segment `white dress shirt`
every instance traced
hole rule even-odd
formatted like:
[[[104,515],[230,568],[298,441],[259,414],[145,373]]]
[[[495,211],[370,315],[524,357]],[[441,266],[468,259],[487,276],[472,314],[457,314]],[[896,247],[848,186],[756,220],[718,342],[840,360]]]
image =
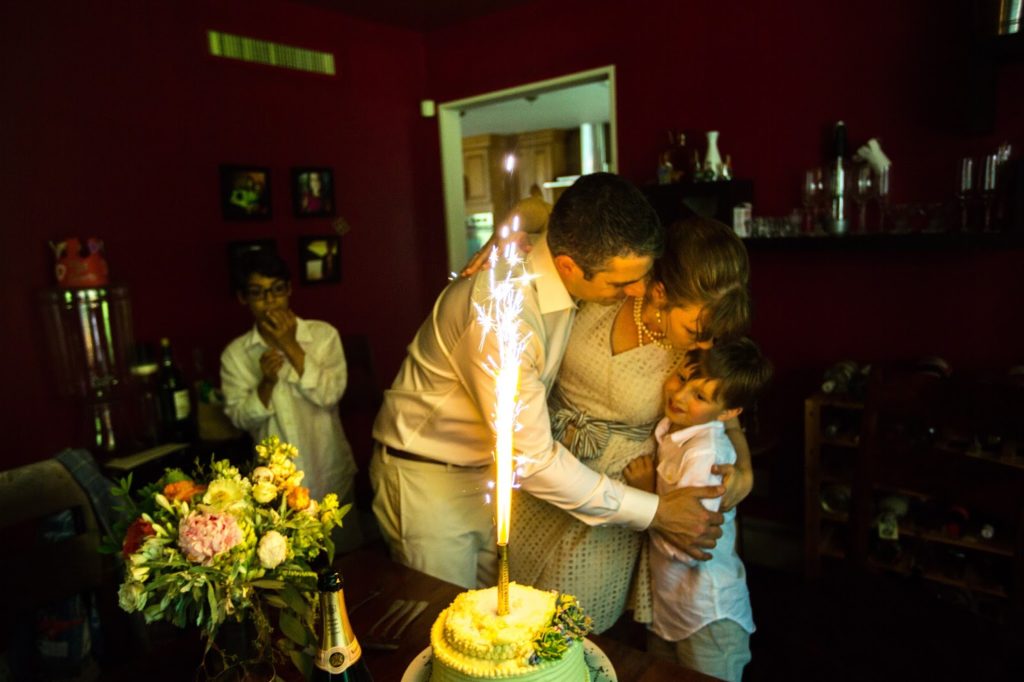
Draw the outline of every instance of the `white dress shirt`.
[[[439,297],[431,313],[408,348],[408,354],[391,388],[385,392],[383,406],[374,424],[374,438],[391,448],[462,466],[480,466],[490,464],[495,440],[491,418],[495,401],[495,382],[482,363],[487,356],[498,357],[493,333],[483,338],[473,303],[485,303],[489,295],[486,271],[473,277],[452,282]],[[658,506],[658,496],[633,489],[588,468],[552,437],[546,398],[555,380],[565,349],[577,307],[558,275],[544,236],[537,239],[527,259],[527,268],[537,276],[525,288],[521,323],[530,336],[521,360],[520,397],[523,409],[519,417],[521,428],[515,435],[515,449],[522,459],[519,473],[522,489],[569,512],[589,525],[616,524],[642,530],[650,525]]]
[[[653,597],[653,632],[666,641],[675,642],[686,638],[709,623],[725,619],[734,620],[749,633],[755,632],[744,567],[735,549],[736,538],[735,509],[724,513],[723,534],[718,541],[711,560],[701,563],[677,550],[655,531],[651,531],[650,562]],[[710,473],[713,464],[735,464],[736,453],[724,430],[723,422],[715,421],[669,432],[671,424],[666,417],[655,428],[655,437],[658,442],[657,491],[661,493],[689,486],[720,485],[722,476]],[[701,500],[705,507],[713,512],[719,509],[721,498]]]
[[[297,319],[296,339],[305,353],[304,370],[301,378],[287,359],[280,370],[268,406],[264,406],[256,391],[262,377],[260,358],[269,348],[255,327],[230,343],[221,356],[221,384],[225,399],[225,412],[235,426],[248,432],[257,443],[264,438],[274,435],[298,448],[297,465],[305,474],[302,484],[310,489],[311,496],[317,499],[330,492],[338,493],[343,500],[351,487],[356,468],[351,449],[340,422],[338,403],[347,385],[347,365],[338,332],[332,325],[322,321]]]

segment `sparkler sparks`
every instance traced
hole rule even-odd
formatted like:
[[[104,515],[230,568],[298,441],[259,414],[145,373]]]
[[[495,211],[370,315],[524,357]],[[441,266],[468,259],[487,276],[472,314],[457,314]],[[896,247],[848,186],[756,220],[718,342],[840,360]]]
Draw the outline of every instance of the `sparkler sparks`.
[[[509,236],[518,230],[518,216],[510,225],[501,228],[502,246],[493,248],[489,258],[488,280],[490,296],[486,304],[475,304],[478,322],[483,330],[481,337],[481,350],[488,334],[496,335],[497,359],[492,354],[486,357],[484,367],[495,380],[495,400],[493,423],[496,436],[494,456],[496,461],[495,501],[498,545],[506,545],[509,539],[511,490],[514,484],[515,472],[513,449],[513,437],[518,428],[518,417],[523,407],[518,396],[521,357],[531,334],[521,328],[520,317],[523,307],[523,287],[534,277],[525,270],[524,259]]]
[[[488,334],[494,334],[498,356],[488,355],[482,365],[495,381],[495,401],[493,417],[496,471],[494,485],[495,516],[499,558],[498,615],[508,614],[508,546],[510,534],[511,495],[516,473],[513,450],[513,437],[519,427],[518,417],[523,407],[518,395],[521,357],[532,334],[522,328],[520,317],[523,307],[523,287],[534,277],[525,270],[525,263],[510,235],[518,230],[519,222],[516,216],[510,226],[502,226],[500,234],[500,245],[493,248],[489,257],[488,285],[489,297],[484,304],[474,303],[482,331],[480,344],[481,352]]]

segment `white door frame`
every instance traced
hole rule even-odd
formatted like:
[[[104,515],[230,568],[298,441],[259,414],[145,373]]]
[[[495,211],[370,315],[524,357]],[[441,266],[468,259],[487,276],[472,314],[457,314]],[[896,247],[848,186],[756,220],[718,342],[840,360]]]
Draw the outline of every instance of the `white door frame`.
[[[617,172],[617,139],[615,66],[607,66],[439,104],[437,109],[440,143],[449,270],[456,272],[461,269],[467,260],[465,235],[466,231],[464,208],[464,173],[462,159],[462,138],[460,113],[466,110],[502,101],[598,81],[607,80],[609,101],[609,167],[611,172]]]

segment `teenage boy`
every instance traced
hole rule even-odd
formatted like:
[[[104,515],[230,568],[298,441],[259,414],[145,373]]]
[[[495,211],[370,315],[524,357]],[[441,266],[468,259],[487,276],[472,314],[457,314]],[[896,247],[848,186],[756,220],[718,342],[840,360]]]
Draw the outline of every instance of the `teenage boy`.
[[[356,466],[339,417],[338,403],[347,386],[347,366],[338,331],[327,322],[298,318],[290,307],[291,286],[288,265],[276,254],[262,249],[244,254],[234,276],[237,298],[250,312],[254,321],[253,328],[230,343],[221,355],[221,384],[225,399],[225,412],[235,426],[248,432],[257,443],[269,436],[276,436],[297,448],[299,455],[295,463],[305,474],[301,485],[308,487],[312,498],[321,499],[326,493],[336,493],[342,506],[353,501],[353,482]],[[353,548],[360,540],[358,522],[346,522],[333,538],[340,550]]]

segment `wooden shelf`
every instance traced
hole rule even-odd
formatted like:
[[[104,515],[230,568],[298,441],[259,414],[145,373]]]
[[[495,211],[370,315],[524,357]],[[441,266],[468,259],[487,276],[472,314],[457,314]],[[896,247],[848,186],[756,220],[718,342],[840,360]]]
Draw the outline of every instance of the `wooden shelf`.
[[[897,373],[888,368],[877,368],[868,386],[868,400],[818,393],[805,400],[805,568],[809,577],[821,575],[823,560],[839,559],[855,570],[911,576],[942,585],[1004,600],[1018,616],[1024,609],[1024,460],[1018,452],[1020,407],[1024,394],[985,382],[984,378],[932,379],[919,373]],[[891,562],[882,561],[873,551],[877,514],[884,497],[898,495],[909,499],[908,516],[899,521],[899,557]],[[963,504],[976,519],[986,518],[998,528],[999,535],[988,541],[975,532],[952,538],[940,526],[942,509]],[[821,504],[822,494],[832,483],[850,486],[849,512],[826,511]],[[999,444],[987,452],[969,449],[965,434],[978,434]],[[922,424],[942,425],[937,442],[921,434]],[[960,439],[943,438],[948,433]]]
[[[1024,248],[1024,234],[1013,232],[967,233],[938,232],[934,233],[921,232],[917,233],[851,234],[840,236],[819,235],[811,236],[767,237],[745,238],[744,242],[749,250],[756,251],[956,251],[978,249],[1008,250]]]
[[[1000,585],[982,583],[978,581],[951,577],[934,570],[915,571],[912,558],[905,553],[894,563],[882,561],[876,558],[869,558],[867,564],[869,569],[888,572],[907,577],[918,575],[925,580],[1005,599],[1009,597],[1008,591]]]
[[[1014,454],[1003,456],[984,451],[974,451],[946,442],[940,441],[933,445],[934,450],[947,454],[955,455],[986,462],[999,466],[1004,466],[1013,469],[1024,471],[1024,457],[1018,454]]]
[[[849,514],[844,512],[832,512],[822,509],[821,515],[822,521],[829,521],[837,523],[842,523],[844,524],[849,522]]]
[[[859,442],[858,437],[846,435],[838,435],[836,436],[824,436],[821,441],[822,445],[855,449],[859,447]]]

